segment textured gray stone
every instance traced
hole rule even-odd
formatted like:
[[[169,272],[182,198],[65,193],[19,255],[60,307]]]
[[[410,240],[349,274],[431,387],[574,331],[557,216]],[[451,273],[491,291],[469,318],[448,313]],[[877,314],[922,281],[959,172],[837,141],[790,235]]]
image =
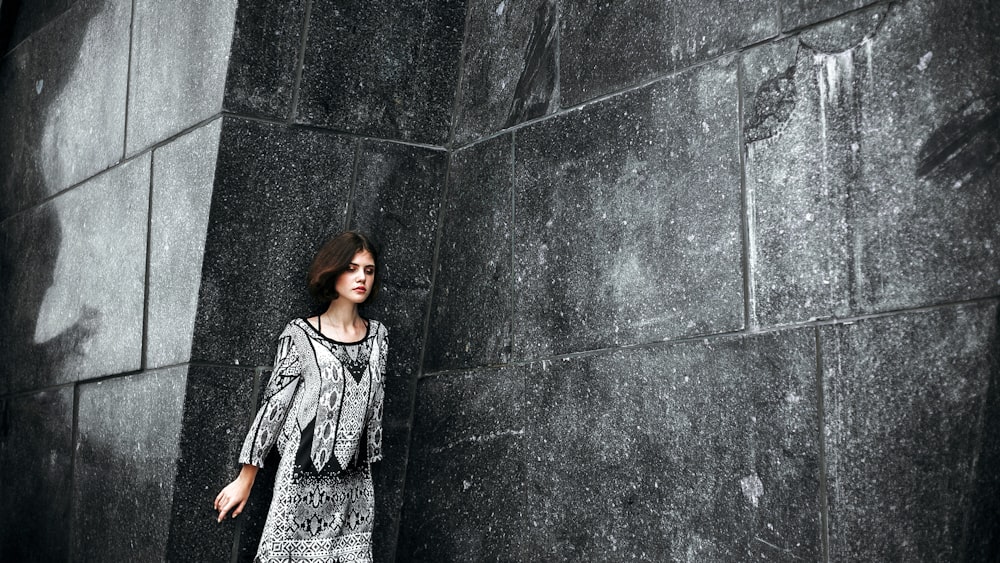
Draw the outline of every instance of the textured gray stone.
[[[194,359],[254,366],[270,366],[274,356],[276,337],[291,318],[310,315],[316,307],[307,290],[305,276],[316,250],[344,227],[355,143],[337,136],[235,118],[224,118],[207,234],[192,354]]]
[[[970,508],[983,407],[990,379],[995,370],[998,332],[996,303],[940,308],[930,312],[898,315],[821,329],[824,386],[827,477],[830,511],[830,560],[865,560],[960,561]]]
[[[343,2],[332,0],[315,0],[312,4],[296,121],[372,136],[442,145],[448,141],[465,17],[465,1],[396,0],[374,3],[358,0]]]
[[[550,113],[558,108],[558,28],[556,2],[552,0],[533,0],[529,2],[509,2],[505,0],[478,0],[469,4],[462,73],[455,125],[455,143],[462,145],[499,130]]]
[[[513,358],[519,359],[742,328],[744,315],[740,258],[740,204],[736,120],[736,67],[730,60],[697,68],[656,84],[517,131],[515,142],[515,208]]]
[[[233,0],[206,2],[162,2],[154,0],[135,0],[126,146],[127,153],[133,154],[221,111],[237,2]]]
[[[237,460],[239,451],[255,410],[254,399],[255,373],[252,369],[200,366],[189,366],[187,370],[187,382],[181,427],[173,502],[168,513],[170,520],[170,534],[165,561],[230,561],[235,535],[248,524],[243,516],[217,523],[212,504],[217,493],[238,474]],[[271,495],[267,477],[260,475],[255,483],[250,502],[257,505],[257,514],[264,514]],[[263,522],[261,517],[256,533],[244,533],[240,537],[241,546],[255,552]],[[272,487],[274,467],[264,467],[260,473],[271,472],[270,483]],[[249,503],[244,515],[255,510]]]
[[[80,0],[52,23],[30,37],[0,61],[0,162],[0,216],[6,217],[87,178],[117,162],[122,157],[128,68],[130,1]]]
[[[375,524],[373,532],[373,556],[375,561],[393,561],[396,551],[396,547],[402,510],[410,433],[410,426],[391,423],[383,424],[383,460],[373,465],[373,478],[376,501],[375,508]]]
[[[73,482],[73,519],[72,550],[75,559],[89,561],[152,561],[164,559],[170,523],[164,516],[171,512],[187,369],[182,367],[151,372],[81,385],[79,389],[78,423]]]
[[[50,23],[71,7],[76,0],[35,0],[31,1],[18,1],[16,8],[16,21],[12,23],[10,41],[6,49],[12,49],[30,35]],[[13,4],[15,0],[5,0]],[[0,42],[0,50],[5,46]],[[1,7],[5,2],[0,2]],[[8,22],[4,22],[5,28]],[[7,54],[5,50],[1,54]]]
[[[538,452],[525,452],[525,371],[519,368],[483,370],[424,378],[419,381],[414,423],[414,436],[409,455],[404,506],[396,559],[403,561],[513,561],[538,560],[538,552],[529,554],[523,550],[524,535],[537,521],[539,515],[526,513],[525,498],[526,458],[534,459]]]
[[[387,403],[398,407],[387,408],[387,417],[407,417],[409,409],[409,381],[419,373],[425,320],[430,298],[432,264],[447,166],[446,152],[392,143],[366,142],[361,145],[350,226],[372,235],[381,247],[379,259],[383,286],[380,296],[363,310],[365,314],[384,322],[389,329],[389,378],[403,377],[403,381],[387,383]]]
[[[510,358],[512,294],[511,260],[512,194],[511,185],[512,137],[505,135],[453,154],[449,178],[448,199],[444,213],[433,302],[424,365],[424,372],[504,363]]]
[[[305,0],[287,0],[280,2],[269,0],[238,1],[223,106],[231,112],[247,115],[259,115],[282,119],[288,118],[291,107],[295,67],[298,61],[305,10]]]
[[[747,198],[750,228],[749,251],[752,323],[763,326],[821,317],[883,311],[995,295],[1000,281],[1000,224],[994,218],[1000,199],[996,166],[1000,153],[993,134],[997,128],[1000,52],[993,47],[1000,28],[995,6],[922,0],[868,10],[794,38],[747,52],[744,63],[748,115],[745,123]]]
[[[519,523],[519,531],[528,533],[527,552],[536,560],[609,561],[767,561],[820,560],[821,554],[820,530],[818,421],[814,330],[807,329],[748,337],[720,339],[536,363],[526,368],[528,434],[522,449],[528,461],[527,489],[530,520]]]
[[[613,91],[641,83],[657,76],[757,42],[778,33],[778,12],[776,0],[726,0],[715,2],[684,0],[668,2],[645,0],[623,4],[592,0],[581,2],[566,2],[561,5],[560,22],[560,94],[563,106],[568,107]]]
[[[156,150],[153,159],[153,189],[150,226],[150,257],[147,308],[147,324],[146,367],[151,368],[180,363],[190,359],[205,243],[222,120],[220,119],[193,131]]]
[[[30,394],[0,399],[0,560],[26,562],[65,561],[70,551],[68,534],[73,446],[73,387],[66,386]]]
[[[44,204],[22,213],[3,224],[5,265],[0,323],[5,336],[0,358],[9,371],[0,382],[0,391],[26,389],[139,369],[141,359],[150,158],[145,155],[98,176]]]
[[[783,31],[787,31],[835,17],[846,12],[875,3],[878,0],[781,0],[781,26]]]

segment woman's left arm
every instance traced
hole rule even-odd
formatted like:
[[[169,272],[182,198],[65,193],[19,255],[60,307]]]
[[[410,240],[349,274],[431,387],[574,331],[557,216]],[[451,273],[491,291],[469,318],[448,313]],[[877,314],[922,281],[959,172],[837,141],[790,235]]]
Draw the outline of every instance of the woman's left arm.
[[[386,365],[388,346],[387,329],[380,323],[380,333],[376,340],[378,348],[377,353],[377,380],[373,382],[374,386],[371,401],[367,432],[367,455],[369,462],[374,462],[382,459],[382,424],[386,377]]]

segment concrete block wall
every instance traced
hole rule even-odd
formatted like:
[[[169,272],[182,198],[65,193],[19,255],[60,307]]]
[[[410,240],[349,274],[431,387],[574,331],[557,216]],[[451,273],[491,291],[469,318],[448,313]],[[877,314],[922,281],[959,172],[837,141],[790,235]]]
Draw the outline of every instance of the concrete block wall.
[[[987,561],[999,554],[994,437],[997,417],[1000,174],[997,169],[998,9],[988,3],[927,0],[816,2],[469,2],[424,372],[418,381],[397,561],[647,560],[748,561]]]
[[[155,561],[165,559],[170,535],[185,397],[200,375],[190,361],[202,259],[221,125],[220,118],[236,2],[167,3],[138,0],[4,2],[5,49],[0,64],[0,228],[2,234],[0,346],[0,561]]]

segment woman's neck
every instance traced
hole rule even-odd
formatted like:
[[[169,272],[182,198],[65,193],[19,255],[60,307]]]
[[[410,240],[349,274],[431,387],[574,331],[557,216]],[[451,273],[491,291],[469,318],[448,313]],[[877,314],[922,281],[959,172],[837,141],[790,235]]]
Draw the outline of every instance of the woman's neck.
[[[357,325],[360,319],[357,305],[344,299],[336,299],[330,303],[328,308],[321,316],[322,324],[336,331],[341,331],[348,332]]]

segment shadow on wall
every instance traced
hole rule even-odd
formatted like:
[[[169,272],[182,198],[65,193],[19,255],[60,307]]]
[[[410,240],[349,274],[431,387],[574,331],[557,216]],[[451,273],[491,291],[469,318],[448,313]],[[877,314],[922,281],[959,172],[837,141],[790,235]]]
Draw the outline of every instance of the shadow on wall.
[[[82,353],[82,346],[96,333],[100,312],[88,307],[70,313],[79,314],[77,320],[44,342],[35,342],[36,328],[46,294],[53,283],[63,235],[58,216],[52,205],[42,205],[0,221],[0,331],[4,343],[0,350],[0,393],[4,394],[16,389],[37,389],[51,385],[64,368]],[[25,443],[25,437],[11,435],[12,429],[31,429],[36,439],[47,439],[49,445],[45,449],[53,459],[24,459],[15,464],[3,463],[0,470],[0,561],[36,561],[65,560],[68,547],[68,535],[55,539],[51,531],[69,529],[70,475],[50,471],[59,454],[70,455],[70,451],[60,452],[54,445],[70,438],[58,434],[71,430],[59,421],[47,421],[35,428],[28,420],[7,420],[13,411],[5,400],[0,422],[0,459],[24,457],[24,452],[12,451],[11,446]],[[44,116],[52,101],[56,99],[71,77],[91,19],[101,11],[103,2],[88,2],[77,14],[79,21],[59,37],[59,48],[47,54],[47,68],[58,70],[47,75],[44,90],[31,99],[6,97],[8,107],[0,108],[0,129],[5,137],[26,147],[40,147],[44,134],[43,128],[26,127],[15,136],[9,127],[13,117],[24,111]],[[22,168],[14,181],[20,183],[13,191],[23,197],[22,202],[37,202],[51,192],[43,183],[25,179],[28,175],[44,179],[46,162],[30,162],[38,174],[27,175]],[[0,4],[0,49],[8,49],[20,7],[16,0],[3,0]],[[11,89],[13,83],[24,80],[14,55],[0,59],[0,92]],[[72,401],[57,408],[72,410]],[[6,162],[16,169],[19,164]]]
[[[83,355],[82,347],[99,330],[100,311],[86,305],[78,311],[66,311],[67,315],[78,314],[77,320],[43,342],[35,342],[38,324],[46,294],[55,282],[55,273],[63,238],[59,218],[51,204],[42,204],[6,220],[2,228],[4,242],[0,259],[0,294],[5,305],[0,310],[0,324],[3,328],[6,343],[0,355],[0,361],[9,370],[0,388],[6,390],[38,388],[53,384],[66,365]],[[88,22],[102,11],[103,2],[86,2],[74,15],[79,21],[60,36],[60,47],[47,54],[49,68],[58,68],[60,72],[47,73],[44,87],[33,100],[15,99],[16,104],[26,106],[10,108],[12,112],[30,111],[42,116],[47,115],[51,103],[57,99],[71,77],[88,29]],[[55,190],[43,184],[48,163],[44,161],[26,161],[16,190],[23,199],[15,203],[18,207],[39,201]],[[28,127],[13,136],[25,147],[40,147],[46,134],[45,127]],[[21,80],[14,56],[8,56],[0,64],[0,87],[6,88],[15,80]],[[36,174],[26,174],[27,167],[35,168]],[[44,179],[36,181],[25,178],[31,177]],[[2,119],[6,121],[11,117],[5,114]]]

